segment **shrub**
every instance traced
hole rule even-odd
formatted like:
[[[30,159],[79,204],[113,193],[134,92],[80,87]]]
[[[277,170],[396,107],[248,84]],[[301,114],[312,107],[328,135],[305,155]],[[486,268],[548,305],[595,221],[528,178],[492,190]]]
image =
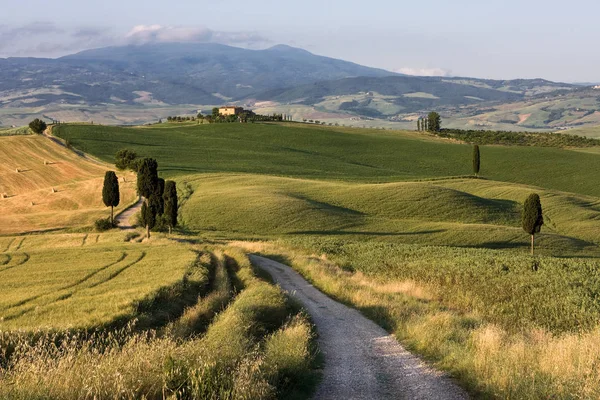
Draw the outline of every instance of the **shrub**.
[[[29,127],[33,132],[39,134],[43,133],[46,129],[47,128],[47,124],[43,121],[37,118],[30,122]]]
[[[102,219],[96,220],[94,224],[96,231],[101,232],[103,232],[111,229],[116,227],[116,224],[111,223],[110,219],[106,219]]]
[[[129,242],[135,239],[140,237],[142,235],[138,232],[129,232],[125,237],[124,241],[127,242]]]

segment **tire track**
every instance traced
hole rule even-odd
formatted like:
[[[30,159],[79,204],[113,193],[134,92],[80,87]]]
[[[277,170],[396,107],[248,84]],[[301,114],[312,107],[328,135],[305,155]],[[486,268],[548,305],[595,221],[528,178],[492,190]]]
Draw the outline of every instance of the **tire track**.
[[[30,297],[13,304],[7,306],[1,309],[6,310],[13,308],[20,307],[30,302],[52,294],[67,290],[79,285],[92,278],[96,275],[105,270],[121,262],[126,259],[128,253],[123,252],[118,260],[104,266],[85,276],[79,280],[75,282],[55,290]]]
[[[11,246],[14,242],[16,239],[17,238],[12,238],[14,239],[10,240],[6,247],[2,252],[5,253],[9,250]]]
[[[0,273],[2,273],[4,272],[23,265],[28,262],[30,258],[29,254],[25,253],[22,253],[23,259],[19,262],[13,265],[0,269]]]
[[[138,263],[146,256],[146,252],[142,252],[139,258],[128,264],[122,268],[112,273],[108,278],[104,280],[89,286],[80,290],[91,289],[108,282],[116,277],[129,268]],[[12,314],[3,317],[3,320],[7,321],[16,319],[38,309],[39,306],[32,306]],[[44,309],[52,305],[55,305],[60,302],[68,299],[80,291],[76,290],[72,292],[59,295],[56,299],[43,305]]]
[[[23,238],[19,243],[15,250],[12,251],[19,251],[23,243],[26,239],[27,238]]]
[[[88,287],[88,289],[94,288],[108,282],[113,279],[115,278],[123,272],[141,261],[145,258],[146,254],[146,252],[142,252],[140,256],[133,262],[114,272],[106,279],[104,280],[94,284]]]
[[[12,256],[9,254],[1,254],[6,258],[2,261],[0,261],[0,266],[2,266],[6,265],[10,263],[12,259]]]

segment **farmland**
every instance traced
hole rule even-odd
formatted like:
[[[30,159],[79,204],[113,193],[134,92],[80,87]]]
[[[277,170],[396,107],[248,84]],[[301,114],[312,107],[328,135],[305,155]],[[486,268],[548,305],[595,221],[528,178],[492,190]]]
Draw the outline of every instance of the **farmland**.
[[[86,161],[69,150],[58,145],[45,138],[37,136],[10,136],[0,138],[0,194],[4,195],[0,200],[0,234],[10,234],[53,229],[83,227],[106,214],[106,209],[97,195],[101,189],[104,172],[109,169],[111,165]],[[135,190],[135,175],[125,172],[121,178],[125,178],[127,182],[121,182],[122,200],[117,212],[128,206],[136,199]]]
[[[354,307],[392,333],[407,346],[453,376],[477,398],[596,397],[598,385],[594,355],[597,351],[598,281],[600,191],[594,180],[600,157],[594,149],[482,146],[482,179],[471,176],[471,146],[452,140],[406,131],[378,131],[293,124],[166,124],[129,128],[92,125],[64,125],[53,128],[56,135],[106,163],[114,162],[114,154],[124,147],[157,159],[161,177],[177,180],[180,200],[179,232],[171,237],[159,233],[151,240],[124,242],[125,233],[74,232],[55,234],[0,237],[0,273],[6,276],[3,329],[56,329],[116,326],[136,319],[158,331],[158,340],[139,339],[145,330],[128,333],[123,340],[137,352],[159,364],[167,361],[157,353],[169,354],[198,372],[190,354],[200,354],[212,363],[209,349],[234,334],[244,345],[231,355],[234,380],[222,384],[234,392],[243,365],[251,365],[249,349],[256,344],[267,350],[271,334],[298,333],[293,342],[305,350],[311,347],[306,322],[248,263],[243,251],[262,254],[293,266],[322,291]],[[281,308],[276,322],[259,320],[266,328],[259,333],[238,330],[241,315],[234,309],[252,304],[243,293],[256,300],[256,289]],[[522,201],[533,191],[541,195],[545,224],[537,238],[537,258],[528,255],[529,238],[519,226]],[[161,304],[171,287],[185,302],[171,310],[147,314],[144,304]],[[33,381],[34,372],[46,366],[18,357],[21,372],[6,379]],[[281,393],[280,383],[258,366],[265,393]],[[72,353],[70,357],[112,366],[115,359],[96,359],[92,350]],[[54,385],[57,398],[92,383],[74,380],[79,387],[64,387],[48,381],[37,386]],[[180,282],[195,282],[198,296],[189,299]],[[311,356],[301,352],[305,373],[310,375]],[[67,372],[57,367],[49,377],[64,377]],[[118,364],[128,372],[136,369],[122,359]],[[23,276],[32,289],[23,294]],[[144,393],[156,393],[156,387],[144,386]],[[151,370],[143,379],[164,373]],[[114,350],[114,358],[128,353]],[[257,356],[268,365],[268,355]],[[120,279],[134,284],[122,287]],[[132,263],[123,273],[113,274]],[[526,367],[532,374],[520,374]]]

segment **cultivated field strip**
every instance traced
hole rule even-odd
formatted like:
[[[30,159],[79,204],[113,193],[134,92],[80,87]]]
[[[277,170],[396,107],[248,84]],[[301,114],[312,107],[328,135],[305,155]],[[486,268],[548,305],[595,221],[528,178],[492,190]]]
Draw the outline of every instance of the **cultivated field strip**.
[[[127,253],[124,252],[117,260],[98,269],[94,271],[77,281],[61,288],[56,292],[61,292],[75,287],[84,283],[96,275],[104,270],[109,268],[123,261],[127,257]],[[32,301],[43,298],[45,296],[56,295],[54,290],[50,292],[41,293],[37,295],[22,300],[18,302],[4,307],[0,310],[3,310],[22,306]]]

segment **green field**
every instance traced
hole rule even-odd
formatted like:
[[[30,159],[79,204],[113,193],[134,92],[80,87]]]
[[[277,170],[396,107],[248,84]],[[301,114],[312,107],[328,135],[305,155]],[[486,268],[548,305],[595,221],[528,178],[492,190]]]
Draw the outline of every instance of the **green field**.
[[[136,304],[146,298],[152,297],[161,287],[170,287],[181,281],[194,263],[197,255],[188,247],[165,241],[148,246],[123,242],[126,234],[90,234],[38,235],[0,238],[0,269],[2,297],[0,301],[0,330],[17,330],[54,329],[100,327],[121,319],[132,319],[136,317]],[[163,268],[168,260],[170,268]]]
[[[134,305],[161,286],[152,286],[155,278],[168,288],[188,273],[197,251],[212,255],[203,265],[211,282],[199,299],[161,328],[176,337],[200,334],[204,341],[219,343],[230,335],[238,335],[236,343],[248,343],[231,358],[242,360],[251,346],[269,340],[237,329],[250,323],[236,310],[213,317],[219,307],[236,305],[227,287],[248,279],[247,291],[254,285],[271,294],[271,287],[252,278],[251,268],[228,268],[219,243],[240,240],[237,245],[291,264],[323,291],[355,307],[386,328],[412,349],[454,376],[478,398],[595,398],[599,391],[597,356],[600,281],[597,275],[600,252],[600,188],[595,182],[600,156],[595,150],[490,146],[482,147],[482,180],[471,177],[471,145],[405,131],[381,131],[288,124],[165,124],[142,127],[109,127],[94,125],[62,125],[53,132],[74,146],[110,163],[119,149],[134,149],[140,156],[157,158],[160,176],[177,180],[181,204],[179,241],[197,244],[175,243],[158,235],[155,243],[125,243],[102,234],[94,245],[95,235],[75,234],[53,241],[0,237],[0,269],[28,260],[5,272],[19,279],[18,268],[33,267],[42,276],[46,265],[59,271],[60,259],[70,261],[56,282],[30,273],[33,300],[22,305],[21,282],[10,281],[6,305],[16,316],[1,323],[14,330],[18,321],[31,328],[48,323],[33,311],[18,315],[21,309],[47,310],[48,321],[62,316],[61,326],[94,326],[116,318],[130,319],[140,312]],[[109,296],[110,290],[94,292],[103,285],[88,287],[126,261],[119,258],[125,253],[135,261],[135,255],[145,251],[147,261],[154,250],[158,261],[181,259],[181,264],[141,278],[117,307],[108,300],[91,314],[85,306]],[[538,256],[533,259],[528,252],[529,238],[519,226],[522,202],[532,191],[541,195],[545,224],[537,238]],[[36,252],[46,252],[55,263],[37,264]],[[74,310],[68,317],[60,313],[69,300]],[[280,330],[286,312],[268,331]],[[80,267],[73,256],[93,260]],[[118,275],[113,282],[115,293],[119,294]],[[234,252],[239,265],[245,256]]]
[[[434,139],[411,132],[332,128],[295,124],[289,126],[262,124],[229,124],[191,125],[165,124],[139,128],[78,125],[63,125],[54,130],[55,134],[70,141],[75,147],[82,149],[108,162],[114,162],[114,156],[119,149],[132,148],[142,156],[155,157],[159,162],[161,175],[168,177],[211,172],[249,173],[313,179],[365,182],[387,182],[471,175],[471,146]],[[600,186],[588,184],[596,180],[595,171],[600,169],[600,157],[569,150],[544,148],[488,146],[482,149],[482,175],[491,180],[517,183],[582,194],[600,196]]]

